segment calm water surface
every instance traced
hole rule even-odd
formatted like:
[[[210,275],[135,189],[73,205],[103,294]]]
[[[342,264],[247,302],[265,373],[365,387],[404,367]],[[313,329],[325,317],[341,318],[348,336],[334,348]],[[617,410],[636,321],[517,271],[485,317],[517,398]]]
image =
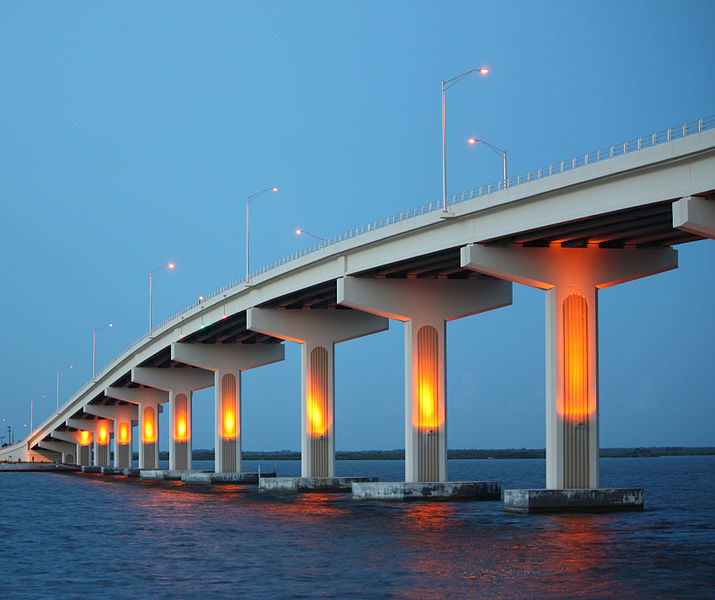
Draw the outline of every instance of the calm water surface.
[[[0,533],[3,545],[1,599],[242,598],[715,598],[715,457],[666,457],[601,460],[602,486],[645,487],[646,510],[642,513],[553,516],[504,514],[501,502],[423,503],[356,503],[345,495],[259,495],[254,487],[184,488],[174,483],[147,482],[89,475],[33,473],[0,473]],[[450,479],[498,480],[506,487],[544,487],[544,462],[540,460],[450,460]],[[400,480],[404,474],[402,461],[338,461],[338,475],[372,475],[384,480]],[[298,475],[299,462],[276,462],[279,475]],[[262,471],[273,470],[274,463],[262,462]],[[255,470],[258,463],[246,462],[244,470]],[[211,468],[212,464],[197,462],[195,468]]]

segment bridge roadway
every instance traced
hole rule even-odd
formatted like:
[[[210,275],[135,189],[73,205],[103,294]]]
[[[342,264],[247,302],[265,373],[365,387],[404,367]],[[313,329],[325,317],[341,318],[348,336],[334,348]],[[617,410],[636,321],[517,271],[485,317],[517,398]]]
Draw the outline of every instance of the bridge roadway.
[[[213,295],[161,324],[112,361],[24,440],[0,451],[0,460],[58,460],[108,466],[113,438],[115,467],[131,465],[132,437],[138,435],[139,468],[158,468],[158,414],[168,402],[170,437],[170,469],[191,470],[191,392],[215,386],[215,472],[241,472],[241,371],[284,359],[282,340],[301,343],[302,477],[334,476],[333,344],[386,329],[391,318],[405,322],[405,482],[447,481],[444,322],[511,304],[513,281],[546,290],[547,489],[599,488],[597,289],[678,267],[675,245],[715,236],[715,120],[711,118],[558,164],[489,187],[454,197],[447,213],[431,205],[376,223],[314,247],[311,252],[258,273]]]

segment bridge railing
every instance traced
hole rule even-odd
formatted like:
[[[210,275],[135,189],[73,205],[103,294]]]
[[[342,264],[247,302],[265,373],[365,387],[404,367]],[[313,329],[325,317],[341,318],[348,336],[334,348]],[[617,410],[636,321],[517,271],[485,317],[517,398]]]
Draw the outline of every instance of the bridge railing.
[[[565,160],[555,162],[540,168],[516,175],[451,196],[447,200],[448,207],[510,188],[540,180],[548,177],[652,147],[715,128],[715,114],[707,117],[648,135],[610,146]],[[442,209],[442,201],[435,201],[428,204],[413,208],[336,235],[323,241],[314,244],[253,271],[248,280],[305,256],[355,237],[407,220]],[[170,322],[221,294],[245,282],[248,279],[244,276],[221,287],[201,300],[197,301],[164,320],[129,346],[97,373],[95,379],[100,377],[106,372],[131,348]]]

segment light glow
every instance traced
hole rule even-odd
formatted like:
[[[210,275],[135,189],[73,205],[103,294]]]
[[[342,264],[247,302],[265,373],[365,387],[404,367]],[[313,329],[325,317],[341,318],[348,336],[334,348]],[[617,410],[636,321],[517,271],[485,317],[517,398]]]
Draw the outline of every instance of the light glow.
[[[322,399],[317,399],[311,395],[307,400],[307,414],[310,425],[310,431],[313,436],[321,436],[325,434],[328,428],[322,405],[323,405]]]
[[[83,445],[87,445],[90,443],[91,439],[90,432],[88,431],[81,431],[79,432],[80,440],[80,444]]]
[[[270,189],[272,190],[270,191],[276,192],[278,191],[278,187],[274,187]]]
[[[99,426],[98,437],[98,442],[100,445],[104,445],[107,443],[108,439],[108,430],[106,425],[103,424]]]
[[[484,75],[488,73],[489,73],[489,69],[487,67],[483,67],[479,69],[479,73]]]
[[[173,263],[169,263],[167,266],[168,269],[173,269],[175,268],[175,264]]]
[[[440,414],[439,407],[438,361],[438,332],[433,326],[424,326],[417,333],[417,355],[416,360],[417,382],[417,407],[413,414],[413,425],[422,431],[433,431],[443,424],[444,417]]]
[[[145,407],[143,413],[142,442],[145,443],[156,443],[156,438],[155,413],[153,407]]]
[[[475,138],[469,138],[468,141],[468,143],[472,145],[477,143],[478,140]]]
[[[303,230],[301,229],[296,229],[295,232],[297,235],[301,235],[303,232]]]
[[[229,406],[224,410],[223,419],[223,431],[224,437],[232,438],[235,437],[235,431],[236,427],[235,416],[234,412]]]
[[[124,422],[120,422],[118,430],[118,436],[120,444],[124,445],[129,443],[129,428],[128,423]]]
[[[225,373],[221,380],[221,401],[220,424],[220,434],[222,438],[229,440],[235,439],[240,432],[239,428],[237,408],[238,392],[238,385],[236,377],[230,373]]]
[[[569,295],[563,302],[563,399],[560,412],[562,416],[572,422],[579,423],[587,419],[595,411],[595,406],[591,407],[589,400],[589,348],[588,325],[588,302],[584,296],[575,293]]]

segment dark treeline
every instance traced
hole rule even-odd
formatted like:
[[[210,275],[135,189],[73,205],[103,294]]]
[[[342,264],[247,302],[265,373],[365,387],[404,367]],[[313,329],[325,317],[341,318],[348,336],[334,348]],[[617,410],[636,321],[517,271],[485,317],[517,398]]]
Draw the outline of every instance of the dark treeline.
[[[679,456],[704,455],[715,455],[715,447],[640,447],[636,448],[601,448],[600,453],[601,458]],[[545,459],[545,449],[529,449],[448,449],[448,459]],[[404,460],[404,449],[389,450],[336,451],[336,460]],[[246,451],[242,453],[243,460],[300,460],[300,452],[285,450],[278,451]],[[214,460],[214,451],[207,449],[195,449],[193,453],[193,460]],[[168,452],[160,452],[160,459],[168,460]]]

